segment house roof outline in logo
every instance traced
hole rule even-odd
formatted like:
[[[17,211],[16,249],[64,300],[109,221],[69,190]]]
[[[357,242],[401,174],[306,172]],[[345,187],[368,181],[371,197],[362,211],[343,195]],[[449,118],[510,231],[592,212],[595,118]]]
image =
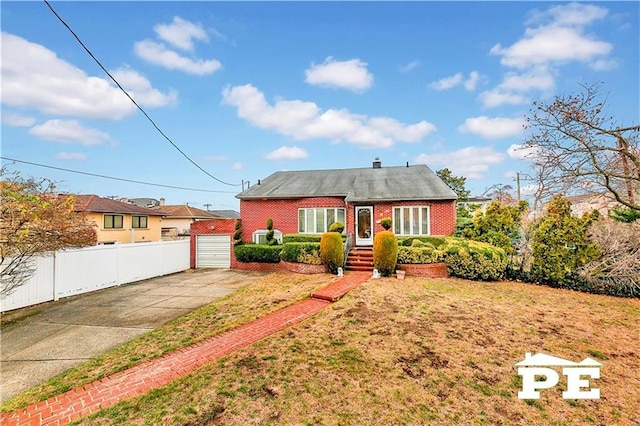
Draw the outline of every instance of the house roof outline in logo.
[[[539,353],[532,356],[530,352],[526,352],[524,360],[515,364],[515,366],[520,367],[549,366],[576,367],[592,366],[601,368],[602,364],[588,357],[579,363],[550,355]]]

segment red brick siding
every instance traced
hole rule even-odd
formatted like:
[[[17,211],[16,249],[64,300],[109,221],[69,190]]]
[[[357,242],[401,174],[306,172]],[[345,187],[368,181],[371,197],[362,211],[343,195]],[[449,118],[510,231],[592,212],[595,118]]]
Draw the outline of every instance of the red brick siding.
[[[242,237],[244,242],[251,242],[252,238],[253,232],[260,229],[266,229],[266,223],[270,217],[273,221],[273,228],[279,230],[284,234],[293,234],[298,233],[298,208],[325,207],[344,207],[344,200],[339,197],[319,197],[317,198],[291,199],[281,200],[240,200],[240,212],[242,220]]]
[[[315,198],[280,200],[240,200],[240,212],[242,219],[243,241],[248,242],[252,241],[252,235],[255,230],[266,229],[266,223],[269,218],[273,219],[274,228],[279,230],[284,234],[291,234],[298,233],[298,209],[310,207],[345,207],[344,199],[338,197],[321,197]],[[456,217],[455,201],[436,201],[418,202],[401,202],[371,203],[374,207],[374,222],[378,222],[382,217],[392,217],[392,207],[397,206],[410,206],[415,205],[430,206],[430,229],[432,235],[452,235],[455,229]],[[355,208],[354,204],[348,204],[346,212],[346,233],[355,234]],[[374,232],[384,230],[380,225],[375,224]]]

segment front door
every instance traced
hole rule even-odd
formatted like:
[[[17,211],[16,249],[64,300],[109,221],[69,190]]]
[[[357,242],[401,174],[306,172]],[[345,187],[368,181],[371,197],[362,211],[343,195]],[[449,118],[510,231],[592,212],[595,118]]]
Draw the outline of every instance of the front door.
[[[355,206],[356,226],[356,233],[355,244],[358,246],[369,246],[373,245],[373,206]]]

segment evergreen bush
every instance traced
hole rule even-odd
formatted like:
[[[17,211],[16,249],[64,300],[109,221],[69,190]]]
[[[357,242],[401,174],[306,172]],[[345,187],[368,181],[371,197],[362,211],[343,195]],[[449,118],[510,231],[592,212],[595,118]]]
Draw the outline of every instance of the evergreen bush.
[[[239,245],[243,243],[242,238],[241,220],[236,220],[235,225],[235,230],[233,238],[233,245],[235,246]]]
[[[330,224],[328,231],[331,232],[336,232],[341,234],[344,230],[344,224],[340,222],[334,222]]]
[[[399,247],[397,239],[394,233],[390,231],[382,231],[377,233],[374,238],[373,250],[374,268],[377,269],[381,276],[390,276],[395,272],[398,256]]]
[[[344,263],[344,255],[343,240],[341,234],[337,232],[327,232],[322,235],[320,245],[320,254],[322,262],[330,273],[336,274],[339,267],[342,267]]]

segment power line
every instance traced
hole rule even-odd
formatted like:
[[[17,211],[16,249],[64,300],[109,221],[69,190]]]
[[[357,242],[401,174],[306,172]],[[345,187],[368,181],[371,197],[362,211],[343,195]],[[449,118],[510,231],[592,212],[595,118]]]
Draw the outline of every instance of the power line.
[[[57,170],[73,173],[102,178],[126,182],[152,186],[198,192],[221,193],[236,193],[232,191],[224,191],[200,189],[153,183],[129,179],[110,176],[87,172],[63,168],[26,161],[0,156],[0,159],[34,166]]]
[[[77,34],[71,28],[57,13],[50,4],[48,0],[43,0],[44,2],[61,23],[67,28],[77,41],[90,56],[98,65],[110,78],[116,85],[131,101],[143,114],[158,132],[181,154],[196,167],[208,176],[221,183],[230,186],[239,186],[242,184],[234,184],[226,182],[218,178],[211,174],[203,168],[192,159],[181,149],[164,133],[147,113],[129,94],[109,72],[81,40]]]

